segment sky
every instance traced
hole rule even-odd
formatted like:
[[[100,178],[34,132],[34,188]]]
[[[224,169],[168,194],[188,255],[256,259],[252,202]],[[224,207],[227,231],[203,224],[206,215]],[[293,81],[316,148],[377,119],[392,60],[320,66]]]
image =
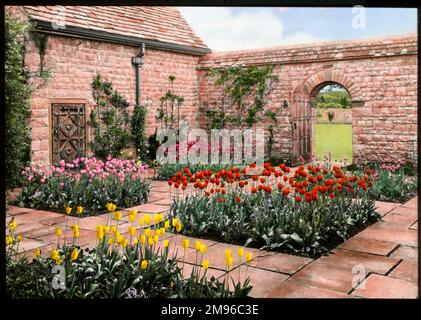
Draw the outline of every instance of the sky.
[[[417,9],[389,8],[324,8],[250,7],[179,7],[181,12],[196,34],[214,51],[224,51],[271,47],[283,45],[363,38],[417,32]]]

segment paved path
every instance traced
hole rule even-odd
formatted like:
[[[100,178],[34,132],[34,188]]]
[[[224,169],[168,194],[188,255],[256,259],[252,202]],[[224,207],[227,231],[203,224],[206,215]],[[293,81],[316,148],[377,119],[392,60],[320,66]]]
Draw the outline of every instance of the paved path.
[[[383,220],[372,225],[339,246],[329,255],[315,260],[307,258],[255,249],[251,249],[254,258],[247,266],[236,257],[229,275],[236,280],[244,281],[245,275],[249,276],[253,287],[251,295],[255,297],[286,298],[415,298],[418,294],[418,234],[417,197],[402,205],[382,202],[376,202],[377,211],[383,216]],[[62,214],[9,206],[7,221],[13,216],[18,224],[17,230],[23,237],[20,247],[21,254],[32,258],[35,248],[41,248],[44,255],[48,255],[50,250],[55,247],[57,239],[53,231],[57,225],[65,227],[66,217]],[[139,212],[148,213],[168,212],[171,200],[166,182],[152,181],[149,203],[135,207]],[[212,262],[207,275],[223,279],[226,275],[223,251],[229,247],[236,253],[237,246],[202,239],[208,246],[206,257]],[[107,215],[80,219],[80,237],[77,243],[83,247],[93,246],[95,242],[95,226],[107,222]],[[196,262],[196,255],[193,247],[195,238],[191,238],[191,247],[185,252],[184,271],[187,276]],[[180,263],[183,264],[181,241],[184,236],[168,234],[165,236],[171,240],[171,252],[179,251]],[[122,211],[124,215],[120,230],[128,229],[127,213],[129,209]]]

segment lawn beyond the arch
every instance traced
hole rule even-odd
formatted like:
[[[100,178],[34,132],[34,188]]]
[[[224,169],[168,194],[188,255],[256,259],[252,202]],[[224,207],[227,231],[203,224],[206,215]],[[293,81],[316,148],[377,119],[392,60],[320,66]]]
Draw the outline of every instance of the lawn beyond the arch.
[[[342,160],[347,159],[348,163],[352,161],[352,124],[316,124],[316,150],[317,158],[322,158],[330,152],[332,155],[332,160]]]

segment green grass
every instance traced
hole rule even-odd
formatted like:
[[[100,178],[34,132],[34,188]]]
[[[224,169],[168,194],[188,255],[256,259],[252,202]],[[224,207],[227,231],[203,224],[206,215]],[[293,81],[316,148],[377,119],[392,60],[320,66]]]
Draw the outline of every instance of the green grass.
[[[348,124],[316,124],[316,150],[317,158],[321,159],[330,152],[332,155],[332,160],[342,160],[347,159],[350,163],[352,160],[352,125]]]

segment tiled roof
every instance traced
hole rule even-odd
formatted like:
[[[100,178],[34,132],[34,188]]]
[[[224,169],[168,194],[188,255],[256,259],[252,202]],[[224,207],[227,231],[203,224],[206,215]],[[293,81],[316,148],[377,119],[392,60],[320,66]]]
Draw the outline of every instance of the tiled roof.
[[[214,52],[207,54],[200,58],[199,68],[215,68],[233,65],[237,66],[298,63],[318,61],[326,61],[372,57],[377,57],[398,55],[405,54],[417,54],[417,34],[412,33],[410,34],[373,38],[324,42],[306,44],[292,45],[269,48],[236,51]]]
[[[203,42],[193,31],[176,7],[140,6],[64,6],[64,19],[66,25],[76,27],[92,30],[106,32],[114,34],[128,36],[197,48],[208,48]],[[22,6],[31,19],[49,22],[57,21],[58,7],[50,6]]]

